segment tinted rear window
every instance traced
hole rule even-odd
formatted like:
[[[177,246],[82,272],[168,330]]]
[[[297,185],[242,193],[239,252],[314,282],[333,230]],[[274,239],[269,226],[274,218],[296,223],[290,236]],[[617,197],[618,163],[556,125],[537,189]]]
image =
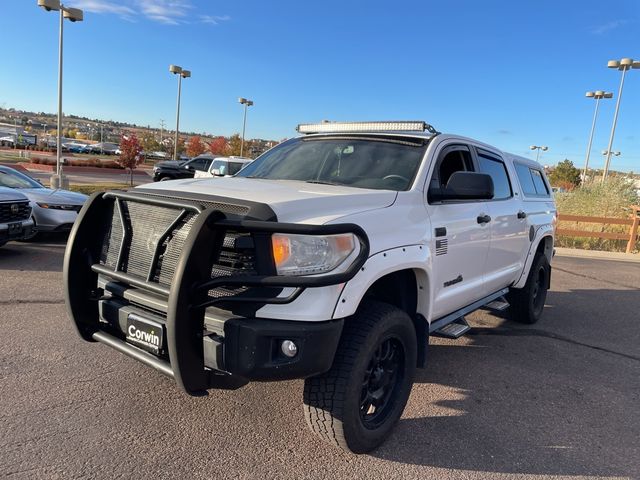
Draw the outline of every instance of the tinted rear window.
[[[531,174],[536,191],[537,194],[543,196],[548,196],[549,192],[542,176],[542,173],[538,170],[534,169],[530,169]]]
[[[520,163],[514,163],[516,170],[524,194],[528,196],[549,196],[549,190],[543,178],[543,173],[539,170]]]

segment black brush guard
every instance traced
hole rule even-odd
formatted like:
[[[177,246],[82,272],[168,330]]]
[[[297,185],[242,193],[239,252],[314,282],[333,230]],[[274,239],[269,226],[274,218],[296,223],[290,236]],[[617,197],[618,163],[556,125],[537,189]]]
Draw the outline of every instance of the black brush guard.
[[[205,308],[221,302],[238,302],[268,304],[286,304],[294,301],[306,288],[327,286],[346,282],[352,279],[368,258],[369,246],[366,234],[359,226],[352,224],[322,225],[306,225],[230,218],[222,212],[196,200],[179,200],[123,191],[110,191],[93,194],[82,209],[70,234],[64,258],[64,283],[67,309],[78,334],[86,341],[99,341],[174,378],[180,388],[192,395],[202,395],[210,388],[238,388],[238,380],[204,367],[203,350],[203,327]],[[317,276],[290,277],[271,275],[242,275],[211,278],[212,266],[219,256],[225,232],[230,230],[260,235],[275,233],[322,235],[353,233],[360,241],[360,251],[353,263],[342,273]],[[169,288],[153,280],[152,270],[158,261],[160,246],[171,231],[170,226],[157,241],[148,275],[144,278],[121,271],[120,264],[128,234],[123,222],[124,231],[115,268],[100,264],[101,241],[99,232],[104,232],[105,225],[110,225],[113,208],[121,212],[121,201],[133,202],[180,210],[179,219],[188,213],[196,215],[183,247]],[[169,361],[142,350],[101,329],[98,303],[102,293],[97,287],[99,275],[167,298],[166,339]],[[276,296],[270,297],[240,295],[221,298],[210,298],[208,291],[220,286],[269,287],[293,287],[293,292],[285,297]],[[256,249],[256,257],[268,258],[274,272],[271,249],[263,246]]]

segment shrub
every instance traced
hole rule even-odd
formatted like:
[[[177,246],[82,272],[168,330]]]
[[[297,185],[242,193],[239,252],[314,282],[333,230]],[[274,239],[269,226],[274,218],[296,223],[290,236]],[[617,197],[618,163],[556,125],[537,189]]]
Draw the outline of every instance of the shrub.
[[[556,195],[556,203],[559,214],[615,218],[629,218],[630,206],[640,204],[640,199],[633,183],[623,177],[609,177],[603,184],[600,179],[594,179],[570,192]],[[557,246],[595,250],[625,251],[627,240],[613,240],[584,237],[562,237],[557,238]],[[608,225],[592,223],[572,222],[560,222],[557,227],[590,231],[618,233],[628,234],[630,227],[626,225]]]

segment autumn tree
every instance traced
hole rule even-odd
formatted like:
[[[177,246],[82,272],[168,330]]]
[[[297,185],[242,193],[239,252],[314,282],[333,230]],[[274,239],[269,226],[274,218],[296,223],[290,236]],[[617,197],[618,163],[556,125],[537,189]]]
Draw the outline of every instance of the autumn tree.
[[[195,157],[205,152],[206,148],[204,144],[199,136],[192,136],[189,140],[186,152],[189,157]]]
[[[211,141],[208,146],[210,152],[214,155],[225,155],[227,148],[227,141],[225,137],[221,136]]]
[[[240,156],[241,148],[241,143],[242,141],[240,135],[236,133],[230,137],[228,142],[226,154],[230,156]]]
[[[130,183],[133,187],[133,171],[138,165],[141,162],[142,158],[141,154],[142,148],[138,139],[134,133],[130,133],[128,134],[123,134],[121,138],[120,147],[121,153],[117,163],[124,168],[128,169],[130,174]]]
[[[571,190],[580,184],[581,180],[581,173],[579,169],[574,166],[573,162],[568,159],[565,159],[557,164],[555,168],[549,173],[549,181],[554,186],[563,187]]]

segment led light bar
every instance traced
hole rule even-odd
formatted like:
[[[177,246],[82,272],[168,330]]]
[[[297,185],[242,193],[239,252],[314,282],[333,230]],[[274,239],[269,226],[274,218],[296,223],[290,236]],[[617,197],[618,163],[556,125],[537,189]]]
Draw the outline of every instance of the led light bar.
[[[437,133],[435,129],[430,125],[423,121],[377,121],[375,122],[326,122],[315,124],[299,124],[296,130],[300,133],[306,134],[317,133],[332,133],[355,132],[384,132],[401,131],[405,132],[409,131],[420,132],[427,131],[433,134]]]

